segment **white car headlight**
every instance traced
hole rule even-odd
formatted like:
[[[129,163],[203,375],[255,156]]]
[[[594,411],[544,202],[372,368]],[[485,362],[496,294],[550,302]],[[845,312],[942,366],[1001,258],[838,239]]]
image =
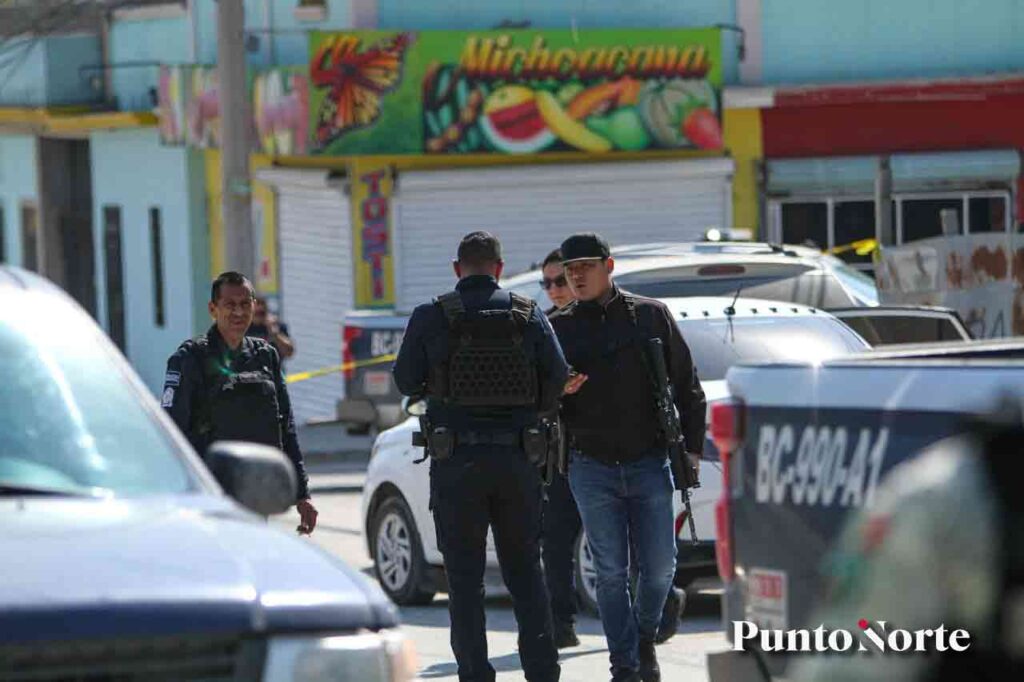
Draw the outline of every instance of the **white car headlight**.
[[[321,637],[273,637],[269,642],[263,682],[348,682],[356,679],[362,682],[407,682],[416,678],[417,664],[412,643],[396,630],[387,630],[376,633],[366,632],[356,634]]]

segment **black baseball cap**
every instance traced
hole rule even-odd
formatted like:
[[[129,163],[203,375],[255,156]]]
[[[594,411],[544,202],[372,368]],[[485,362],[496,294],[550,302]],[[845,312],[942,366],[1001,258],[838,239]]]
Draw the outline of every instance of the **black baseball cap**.
[[[496,263],[502,260],[501,251],[501,245],[498,239],[490,233],[483,231],[476,231],[465,235],[458,246],[457,255],[458,262],[479,264],[492,262]]]
[[[562,243],[560,248],[563,264],[575,261],[597,259],[603,260],[610,257],[610,249],[606,240],[596,233],[578,233],[571,236]]]

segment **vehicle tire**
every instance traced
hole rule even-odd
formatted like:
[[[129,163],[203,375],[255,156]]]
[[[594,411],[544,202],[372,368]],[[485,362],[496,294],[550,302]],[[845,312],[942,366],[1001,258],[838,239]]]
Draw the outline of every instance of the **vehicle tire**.
[[[392,601],[400,606],[425,605],[432,601],[436,592],[432,589],[420,539],[412,514],[402,496],[392,495],[382,502],[373,517],[371,540],[375,573],[382,588]]]
[[[581,609],[593,615],[598,615],[598,608],[596,588],[597,578],[593,557],[586,539],[585,533],[581,532],[576,540],[574,568],[575,574],[575,582],[577,597]]]

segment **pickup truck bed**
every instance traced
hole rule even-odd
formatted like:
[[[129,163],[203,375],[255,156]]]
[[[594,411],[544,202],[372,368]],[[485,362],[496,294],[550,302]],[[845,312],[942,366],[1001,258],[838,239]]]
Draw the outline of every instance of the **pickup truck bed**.
[[[724,583],[723,619],[727,635],[731,637],[734,621],[748,620],[773,629],[815,628],[808,620],[822,588],[819,570],[825,555],[851,509],[870,505],[879,483],[890,469],[932,443],[957,432],[963,416],[992,408],[1002,394],[1024,395],[1024,343],[1017,341],[989,341],[919,346],[870,352],[853,358],[829,361],[820,365],[778,364],[733,367],[726,377],[733,403],[712,416],[712,432],[733,441],[731,451],[723,455],[723,496],[717,511],[718,562]],[[777,654],[729,652],[708,657],[711,682],[727,682],[774,679],[785,673],[787,659]]]

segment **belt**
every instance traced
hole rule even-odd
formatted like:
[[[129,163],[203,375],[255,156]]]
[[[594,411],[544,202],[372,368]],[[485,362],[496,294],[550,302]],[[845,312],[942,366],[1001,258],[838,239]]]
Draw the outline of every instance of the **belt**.
[[[457,432],[455,435],[455,445],[493,445],[520,446],[522,441],[520,432]]]

